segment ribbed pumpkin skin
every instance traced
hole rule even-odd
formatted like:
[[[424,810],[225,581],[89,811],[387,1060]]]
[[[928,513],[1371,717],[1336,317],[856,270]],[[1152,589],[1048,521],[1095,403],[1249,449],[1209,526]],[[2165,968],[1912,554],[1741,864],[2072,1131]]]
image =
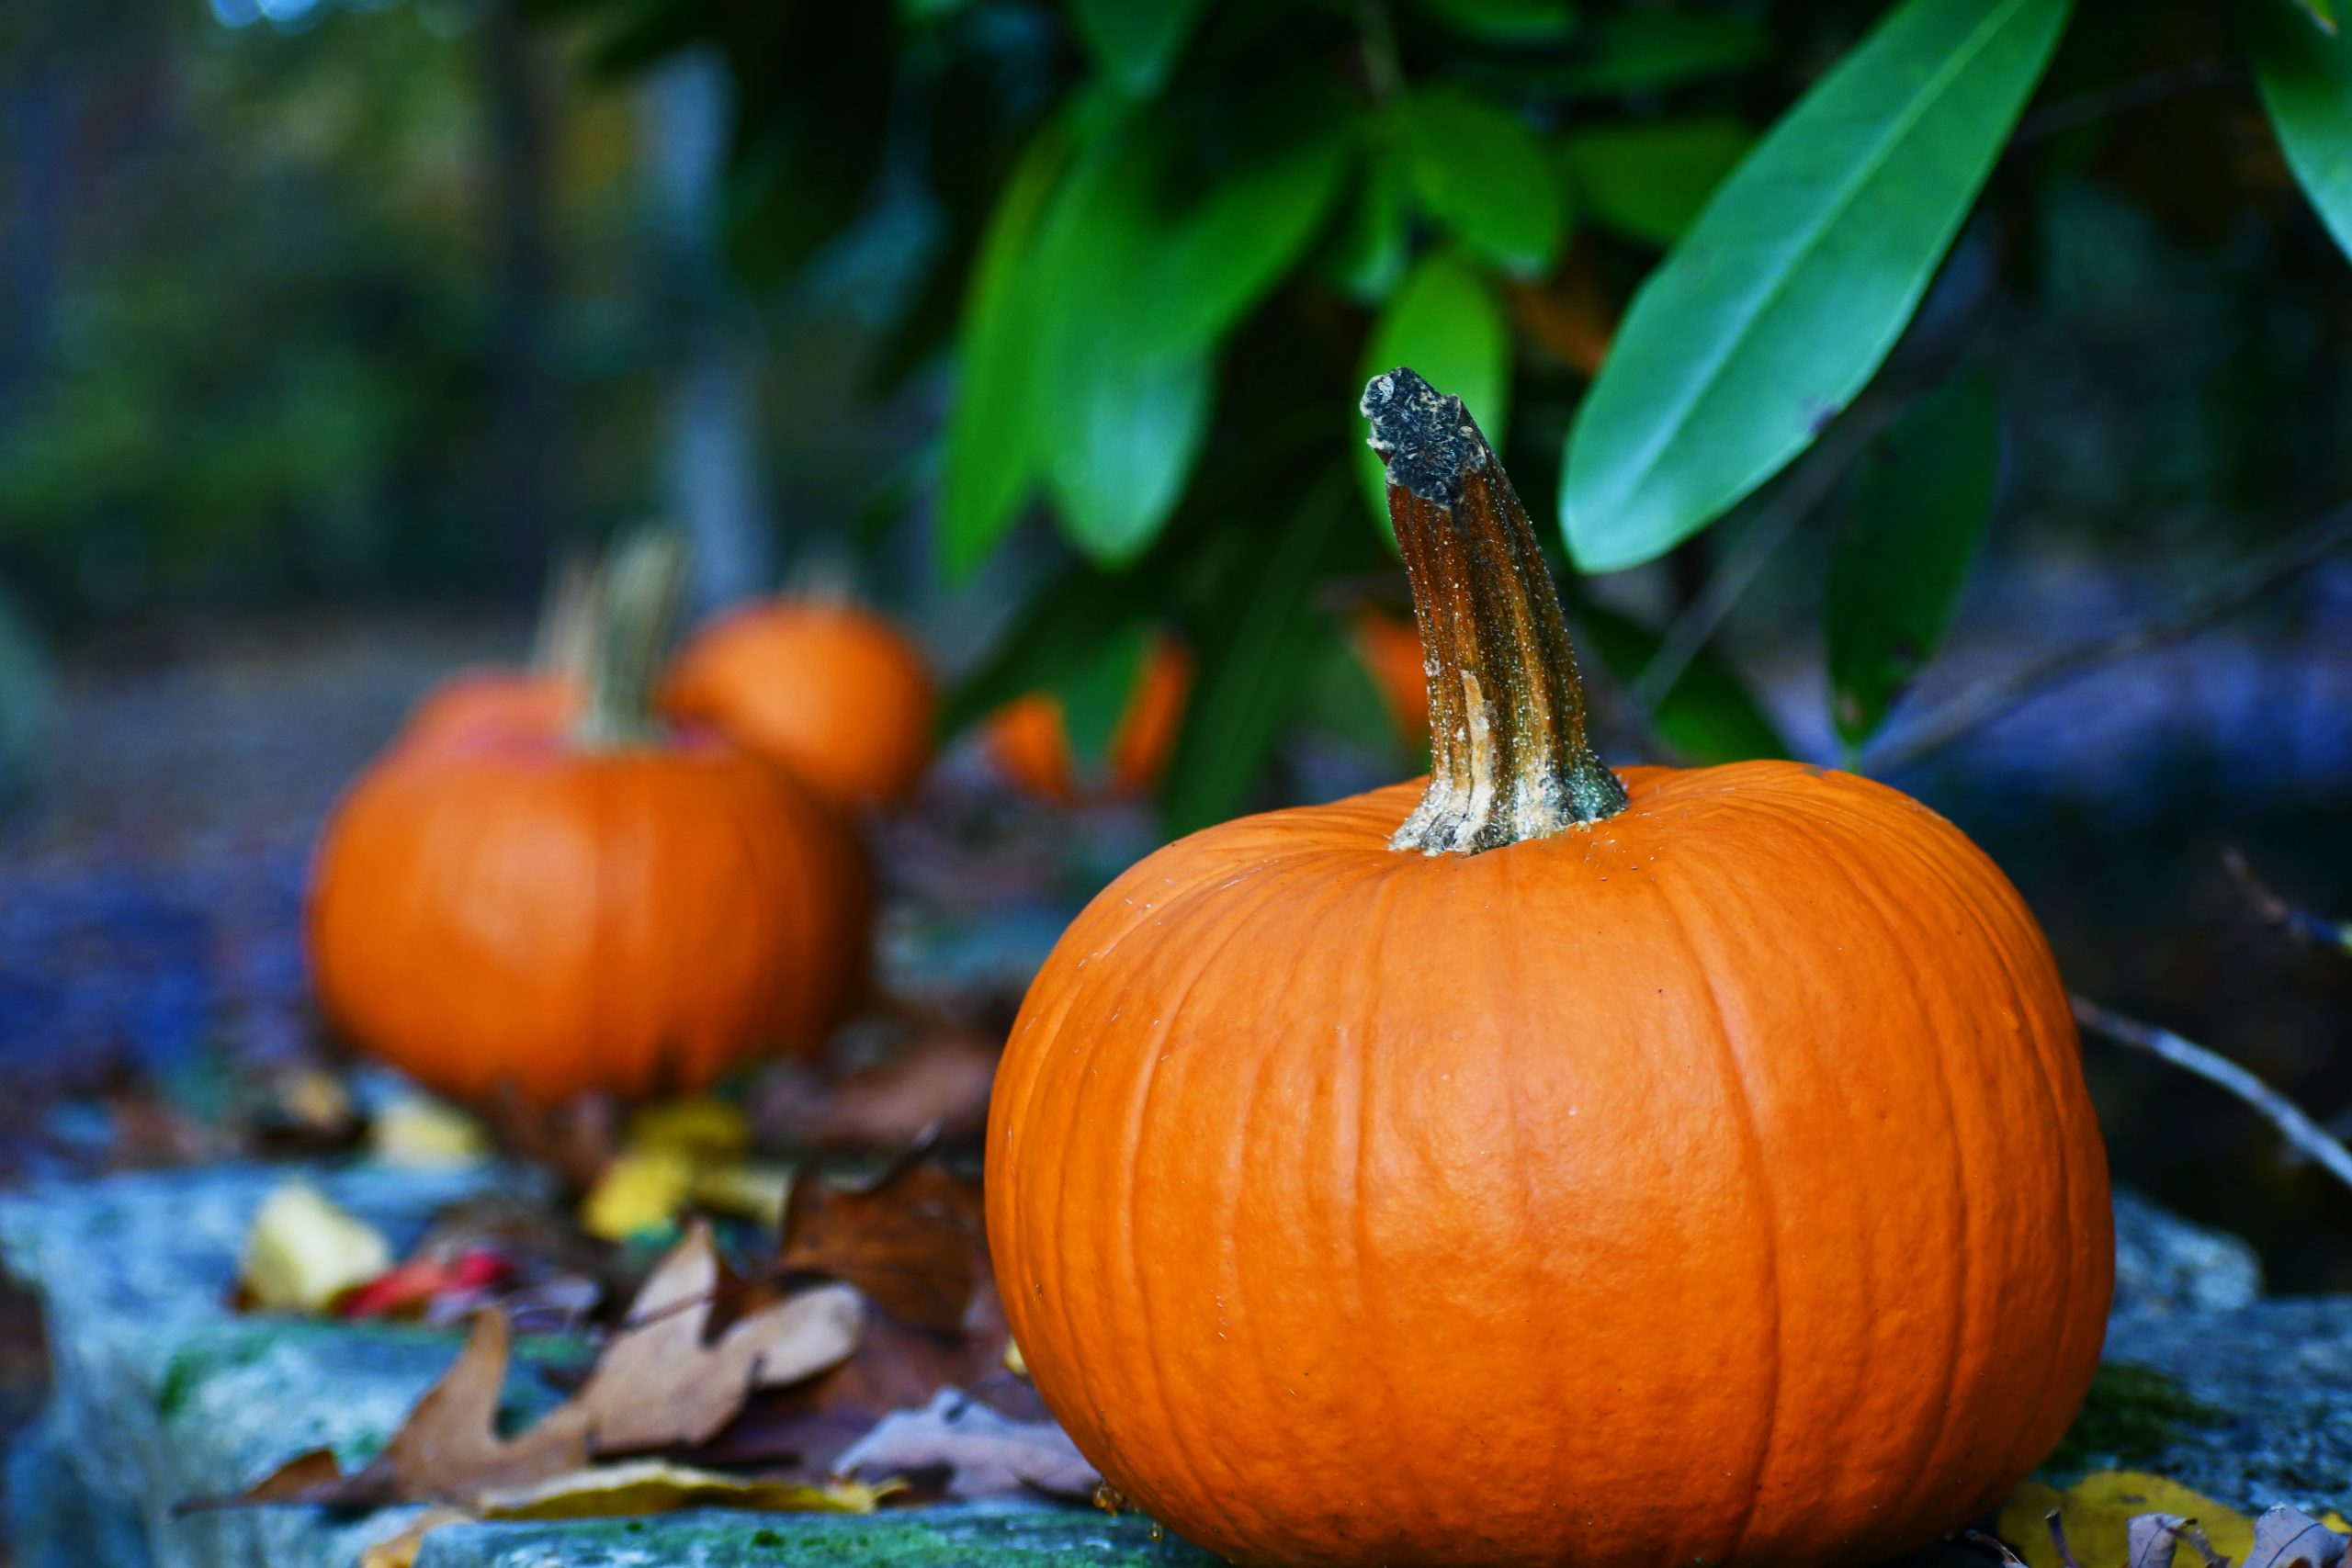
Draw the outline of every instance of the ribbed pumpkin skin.
[[[1068,807],[1089,797],[1123,798],[1146,793],[1157,784],[1172,751],[1182,723],[1193,673],[1190,652],[1172,637],[1156,639],[1139,667],[1107,749],[1105,776],[1099,790],[1082,788],[1060,700],[1050,693],[1034,693],[1004,706],[988,723],[988,741],[1000,766],[1014,784],[1041,798]]]
[[[1923,1541],[2001,1497],[2063,1435],[2096,1368],[2112,1281],[2109,1181],[2064,994],[2038,927],[2001,873],[1949,823],[1883,785],[1790,762],[1623,771],[1631,808],[1593,827],[1464,858],[1387,850],[1420,784],[1220,825],[1159,851],[1103,892],[1069,931],[1028,994],[997,1079],[989,1134],[989,1232],[1011,1324],[1045,1399],[1107,1478],[1153,1517],[1210,1551],[1261,1564],[1809,1564],[1871,1562]]]
[[[672,716],[708,723],[744,748],[788,769],[837,804],[856,808],[902,800],[914,787],[929,761],[937,697],[920,650],[888,621],[855,606],[828,602],[777,600],[732,612],[699,632],[679,654],[662,692],[662,706]]]
[[[507,1080],[526,1100],[548,1104],[592,1089],[630,1099],[697,1090],[730,1065],[762,1049],[805,1053],[820,1044],[863,985],[868,911],[864,871],[846,829],[820,801],[771,765],[712,742],[599,753],[571,752],[560,740],[508,739],[393,752],[356,780],[331,820],[315,861],[309,929],[313,976],[324,1010],[354,1040],[435,1089],[462,1099],[481,1099]]]

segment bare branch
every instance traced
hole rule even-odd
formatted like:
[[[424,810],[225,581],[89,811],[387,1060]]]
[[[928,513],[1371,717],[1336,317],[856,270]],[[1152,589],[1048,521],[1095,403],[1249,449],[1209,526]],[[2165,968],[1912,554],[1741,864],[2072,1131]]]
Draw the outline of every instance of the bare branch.
[[[2165,647],[2207,630],[2274,585],[2352,544],[2352,505],[2345,505],[2225,571],[2157,619],[2122,632],[2068,647],[1963,690],[1916,725],[1905,727],[1894,742],[1871,749],[1866,757],[1872,772],[1883,776],[1907,767],[2039,695],[2107,666]]]
[[[2352,921],[2332,919],[2296,906],[2269,886],[2252,868],[2245,856],[2233,845],[2222,849],[2222,863],[2256,912],[2267,924],[2283,931],[2299,945],[2329,947],[2352,953]]]
[[[2117,1043],[2133,1047],[2208,1080],[2236,1097],[2267,1119],[2295,1150],[2318,1163],[2348,1189],[2352,1189],[2352,1152],[2288,1099],[2242,1066],[2174,1032],[2116,1013],[2080,996],[2070,996],[2074,1015],[2082,1028]]]

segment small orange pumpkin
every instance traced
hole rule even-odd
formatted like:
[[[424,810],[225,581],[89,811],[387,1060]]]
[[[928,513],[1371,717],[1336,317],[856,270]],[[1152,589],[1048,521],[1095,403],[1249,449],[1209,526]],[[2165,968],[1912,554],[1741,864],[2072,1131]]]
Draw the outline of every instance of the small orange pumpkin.
[[[1400,739],[1416,749],[1427,740],[1429,723],[1429,691],[1419,635],[1414,624],[1367,605],[1357,613],[1351,623],[1351,640],[1359,660],[1373,681]]]
[[[2113,1269],[2108,1175],[2064,994],[2041,931],[2000,871],[1950,823],[1883,784],[1790,761],[1611,773],[1591,753],[1565,620],[1523,510],[1461,403],[1402,369],[1375,379],[1365,400],[1432,670],[1433,771],[1428,782],[1218,825],[1157,852],[1110,886],[1067,931],[1028,993],[995,1081],[988,1137],[988,1226],[1007,1315],[1039,1393],[1114,1487],[1187,1539],[1244,1564],[1865,1564],[1925,1542],[2005,1496],[2064,1434],[2098,1362]]]
[[[674,592],[675,552],[666,566],[650,554],[623,558],[613,570],[611,625],[583,716],[575,729],[492,729],[428,746],[396,748],[356,780],[329,821],[315,860],[308,931],[313,976],[324,1011],[353,1040],[438,1091],[476,1100],[508,1084],[528,1102],[549,1105],[591,1089],[629,1098],[696,1091],[731,1065],[763,1048],[805,1054],[820,1043],[859,993],[869,913],[862,863],[846,828],[820,799],[775,767],[707,736],[673,741],[650,728],[644,706],[657,638],[636,632]]]
[[[1192,657],[1180,640],[1165,633],[1154,638],[1141,661],[1108,746],[1104,777],[1091,787],[1082,785],[1069,739],[1061,699],[1048,692],[1033,693],[1006,705],[989,721],[986,740],[1000,767],[1013,783],[1043,799],[1069,807],[1085,799],[1123,799],[1150,791],[1158,783],[1172,751],[1182,723],[1192,678]]]
[[[587,663],[595,635],[597,573],[586,557],[571,557],[560,561],[546,589],[529,666],[522,668],[485,668],[463,671],[434,686],[412,709],[393,744],[407,747],[463,743],[507,735],[558,736],[577,723],[584,699]]]
[[[852,808],[896,803],[912,791],[929,760],[936,703],[934,685],[921,652],[907,637],[882,617],[851,604],[830,601],[778,599],[741,609],[719,618],[695,636],[677,659],[663,692],[662,708],[675,717],[707,722],[746,749],[788,769],[837,803]]]

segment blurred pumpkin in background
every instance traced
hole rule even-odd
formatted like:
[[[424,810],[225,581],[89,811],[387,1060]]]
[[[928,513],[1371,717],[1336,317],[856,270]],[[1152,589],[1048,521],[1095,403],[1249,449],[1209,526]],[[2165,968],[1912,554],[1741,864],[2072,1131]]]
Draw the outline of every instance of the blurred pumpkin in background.
[[[1051,692],[1032,693],[1004,706],[987,723],[987,746],[1006,776],[1020,787],[1043,799],[1068,807],[1087,800],[1128,798],[1155,788],[1172,752],[1181,728],[1193,674],[1191,654],[1171,634],[1159,633],[1145,650],[1107,747],[1100,778],[1084,779],[1071,742],[1063,701]]]
[[[436,684],[413,707],[393,744],[403,747],[435,746],[507,735],[556,736],[578,721],[585,694],[588,661],[596,633],[598,585],[596,570],[585,557],[573,557],[558,563],[543,602],[529,665],[522,668],[485,668],[463,671]]]
[[[786,598],[764,602],[727,614],[699,631],[678,656],[662,693],[662,709],[674,717],[709,724],[740,746],[785,768],[842,807],[860,808],[898,803],[910,793],[929,761],[937,694],[923,656],[910,639],[886,618],[840,601]]]
[[[1429,739],[1429,694],[1420,635],[1414,620],[1368,606],[1358,611],[1350,623],[1351,640],[1360,661],[1370,675],[1400,739],[1412,750],[1424,746]]]
[[[359,1045],[445,1094],[479,1100],[508,1084],[526,1101],[545,1106],[593,1089],[631,1099],[695,1092],[731,1065],[765,1049],[805,1055],[820,1046],[863,990],[870,908],[863,864],[850,830],[828,804],[785,772],[710,735],[672,738],[651,718],[649,698],[683,575],[682,550],[660,536],[629,546],[608,570],[586,697],[576,723],[547,730],[489,728],[423,747],[396,747],[356,781],[329,820],[315,860],[308,930],[314,981],[327,1016]]]

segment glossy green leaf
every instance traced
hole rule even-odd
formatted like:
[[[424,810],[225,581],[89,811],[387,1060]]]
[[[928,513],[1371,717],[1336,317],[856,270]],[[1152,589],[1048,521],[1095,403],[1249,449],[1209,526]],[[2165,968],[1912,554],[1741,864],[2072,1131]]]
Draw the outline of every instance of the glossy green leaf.
[[[2068,13],[2068,0],[1907,0],[1804,96],[1723,185],[1690,230],[1635,296],[1601,372],[1578,412],[1566,449],[1561,508],[1570,551],[1584,571],[1614,571],[1654,558],[1705,526],[1805,448],[1874,373],[1912,314],[2049,60]]]
[[[1155,94],[1171,73],[1204,7],[1204,0],[1069,0],[1077,30],[1098,65],[1125,94],[1141,98]]]
[[[1140,621],[1124,625],[1057,672],[1048,687],[1062,704],[1065,732],[1076,772],[1080,779],[1097,779],[1103,774],[1110,748],[1155,633]]]
[[[1374,324],[1360,369],[1363,379],[1403,365],[1416,369],[1441,393],[1458,396],[1495,447],[1503,446],[1510,416],[1511,344],[1509,323],[1491,283],[1468,260],[1445,252],[1424,257],[1394,293]],[[1368,447],[1357,455],[1357,468],[1366,499],[1384,530],[1387,527],[1385,469]]]
[[[1501,46],[1555,44],[1573,37],[1579,18],[1572,0],[1419,0],[1421,9],[1464,36]]]
[[[2254,62],[2260,96],[2292,172],[2340,248],[2352,254],[2352,39],[2312,26],[2311,18],[2293,14],[2287,0],[2245,0],[2247,45]]]
[[[1241,811],[1295,715],[1314,668],[1317,643],[1331,635],[1327,619],[1315,611],[1313,589],[1343,500],[1338,487],[1325,487],[1288,516],[1265,519],[1253,533],[1253,544],[1221,599],[1230,609],[1211,618],[1197,636],[1193,693],[1160,797],[1165,823],[1172,833],[1185,833],[1228,818]]]
[[[1344,175],[1347,140],[1337,123],[1320,119],[1261,146],[1189,199],[1175,197],[1185,146],[1165,124],[1149,120],[1105,136],[1079,159],[1044,219],[1024,286],[1033,300],[1027,427],[1047,447],[1041,464],[1067,536],[1104,566],[1124,567],[1148,547],[1178,503],[1197,458],[1211,411],[1216,342],[1281,278],[1317,229]]]
[[[1973,377],[1954,382],[1917,403],[1869,452],[1833,551],[1824,607],[1834,725],[1849,749],[1859,746],[1882,725],[1891,705],[1940,644],[1981,544],[1992,504],[1997,461],[1997,410],[1989,383]]]
[[[1597,21],[1587,36],[1581,58],[1557,74],[1556,83],[1564,91],[1594,95],[1655,91],[1757,63],[1769,53],[1770,39],[1764,28],[1745,17],[1720,12],[1649,7],[1619,12]]]
[[[1685,232],[1721,183],[1754,143],[1754,134],[1736,121],[1720,117],[1688,120],[1606,124],[1573,131],[1562,152],[1580,211],[1597,224],[1642,242],[1668,246]]]
[[[1663,698],[1651,720],[1651,728],[1679,761],[1698,766],[1790,754],[1788,744],[1739,676],[1710,648],[1694,658]],[[1579,607],[1574,620],[1592,655],[1620,682],[1632,682],[1657,654],[1662,635],[1623,615],[1594,604]]]
[[[1405,174],[1396,159],[1376,152],[1364,161],[1354,190],[1345,203],[1321,259],[1321,271],[1349,298],[1369,305],[1385,299],[1402,277],[1409,257],[1410,215]]]
[[[1487,99],[1464,90],[1442,87],[1414,95],[1401,110],[1403,146],[1414,189],[1423,209],[1474,251],[1507,270],[1530,276],[1545,271],[1556,258],[1565,232],[1566,215],[1562,193],[1538,140],[1514,114]]]
[[[1064,339],[1065,351],[1047,370],[1050,443],[1046,477],[1068,537],[1094,561],[1113,569],[1127,566],[1149,546],[1181,498],[1205,436],[1213,388],[1210,357],[1204,353],[1176,359],[1147,358],[1126,352],[1132,345],[1107,330],[1090,345]]]
[[[1067,140],[1051,128],[1040,133],[1010,179],[983,240],[974,271],[957,349],[956,395],[947,417],[939,522],[943,555],[952,575],[966,576],[996,547],[1014,522],[1039,478],[1041,453],[1031,424],[1036,324],[1033,257],[1041,220],[1068,154]]]
[[[2312,22],[2331,37],[2338,32],[2338,23],[2333,0],[2295,0],[2298,7],[2303,11]]]

